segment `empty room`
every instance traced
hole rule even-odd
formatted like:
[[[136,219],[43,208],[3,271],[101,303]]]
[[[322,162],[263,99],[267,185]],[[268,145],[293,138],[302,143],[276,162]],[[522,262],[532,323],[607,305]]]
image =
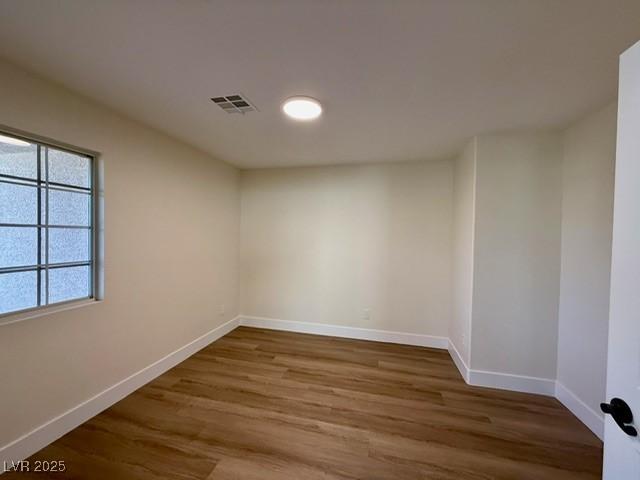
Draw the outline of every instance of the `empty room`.
[[[0,0],[0,479],[180,480],[640,480],[640,2],[636,0]]]

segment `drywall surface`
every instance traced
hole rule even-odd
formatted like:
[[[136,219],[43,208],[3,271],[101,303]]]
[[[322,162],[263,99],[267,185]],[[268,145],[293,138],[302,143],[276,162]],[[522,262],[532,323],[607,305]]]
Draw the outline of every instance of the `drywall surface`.
[[[448,337],[451,295],[452,161],[437,161],[373,165],[251,170],[242,172],[241,257],[242,311],[244,315]]]
[[[474,279],[471,360],[472,369],[551,379],[555,379],[556,367],[560,263],[561,169],[562,147],[561,135],[552,133],[506,133],[477,137],[476,195]]]
[[[558,380],[601,417],[599,405],[605,399],[611,256],[617,104],[613,103],[605,108],[583,119],[565,131],[564,138],[562,217],[562,259],[560,293],[558,354]]]
[[[0,63],[0,124],[99,152],[104,165],[105,231],[105,296],[102,302],[71,310],[0,326],[0,376],[2,387],[0,398],[0,446],[8,443],[156,361],[237,315],[239,208],[238,170],[164,135],[120,116],[59,86],[31,75],[6,63]]]
[[[476,139],[474,138],[468,144],[462,153],[454,161],[453,214],[452,247],[452,314],[449,329],[449,338],[468,366],[470,362],[470,347],[472,312],[473,270],[474,247],[475,209],[476,155]]]

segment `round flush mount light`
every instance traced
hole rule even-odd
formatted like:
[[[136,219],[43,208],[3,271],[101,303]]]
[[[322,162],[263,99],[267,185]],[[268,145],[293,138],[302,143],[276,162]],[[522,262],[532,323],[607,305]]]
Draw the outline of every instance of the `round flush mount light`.
[[[18,146],[28,146],[31,144],[23,140],[16,138],[7,136],[0,134],[0,143],[3,143]]]
[[[306,121],[318,118],[322,112],[322,106],[316,99],[305,96],[295,96],[287,99],[282,105],[282,109],[285,114],[293,119]]]

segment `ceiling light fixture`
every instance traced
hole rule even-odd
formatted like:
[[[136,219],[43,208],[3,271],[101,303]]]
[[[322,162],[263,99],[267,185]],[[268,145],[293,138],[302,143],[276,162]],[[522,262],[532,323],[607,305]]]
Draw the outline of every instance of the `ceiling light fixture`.
[[[7,136],[0,134],[0,143],[3,143],[18,146],[28,146],[31,144],[23,140],[16,138]]]
[[[322,106],[316,99],[305,96],[295,96],[287,99],[282,106],[282,109],[285,114],[290,117],[297,120],[312,120],[318,118],[322,112]]]

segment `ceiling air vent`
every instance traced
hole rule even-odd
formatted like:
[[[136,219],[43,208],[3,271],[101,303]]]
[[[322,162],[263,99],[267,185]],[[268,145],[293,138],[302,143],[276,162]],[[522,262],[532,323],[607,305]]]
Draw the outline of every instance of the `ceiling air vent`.
[[[246,97],[240,94],[236,94],[234,95],[224,96],[211,98],[212,101],[229,114],[237,113],[244,114],[249,112],[258,110]]]

